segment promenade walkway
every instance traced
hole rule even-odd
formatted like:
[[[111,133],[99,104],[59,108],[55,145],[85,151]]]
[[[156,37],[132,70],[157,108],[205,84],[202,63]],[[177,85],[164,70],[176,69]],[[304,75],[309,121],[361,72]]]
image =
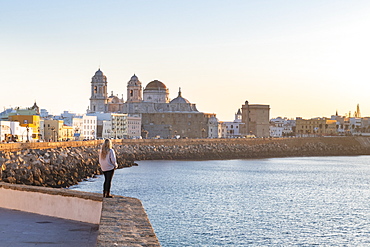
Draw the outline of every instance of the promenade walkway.
[[[36,214],[15,210],[0,208],[0,247],[28,247],[37,246],[50,247],[48,246],[57,247],[67,246],[70,247],[85,247],[96,246],[98,231],[98,225],[52,217]]]

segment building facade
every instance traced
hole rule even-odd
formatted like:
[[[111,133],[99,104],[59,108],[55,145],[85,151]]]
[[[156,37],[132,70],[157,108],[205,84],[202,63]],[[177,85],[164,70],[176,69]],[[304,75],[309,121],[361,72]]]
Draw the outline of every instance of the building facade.
[[[325,118],[317,118],[307,119],[297,118],[296,121],[296,136],[301,137],[325,136],[330,135],[336,135],[337,133],[337,122],[338,121]]]
[[[241,132],[243,136],[268,137],[270,136],[269,129],[269,113],[270,109],[269,105],[251,104],[247,101],[242,106],[242,123],[245,123],[241,128]]]
[[[32,140],[32,129],[30,129],[27,133],[27,128],[25,127],[21,127],[19,122],[15,121],[0,121],[0,142],[23,142],[27,140]]]
[[[226,128],[225,134],[224,137],[229,138],[238,138],[243,136],[242,132],[241,132],[245,123],[242,122],[242,113],[240,109],[239,108],[236,114],[235,112],[235,116],[234,121],[230,122],[223,122]]]
[[[133,139],[138,139],[142,138],[141,133],[141,116],[137,115],[127,116],[127,128],[128,138]]]
[[[88,116],[92,116],[96,117],[97,121],[97,128],[96,135],[98,138],[102,138],[119,139],[128,138],[128,114],[112,113],[108,113],[98,112],[96,113],[89,113]]]

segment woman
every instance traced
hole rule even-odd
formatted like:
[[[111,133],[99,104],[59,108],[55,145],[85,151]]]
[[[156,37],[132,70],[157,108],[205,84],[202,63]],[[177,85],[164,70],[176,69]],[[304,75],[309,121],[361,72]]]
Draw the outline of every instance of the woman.
[[[110,198],[114,197],[110,195],[111,182],[114,172],[114,171],[118,166],[116,160],[116,156],[114,151],[112,148],[112,143],[110,139],[106,139],[102,145],[99,157],[99,162],[105,178],[103,190],[103,197]]]

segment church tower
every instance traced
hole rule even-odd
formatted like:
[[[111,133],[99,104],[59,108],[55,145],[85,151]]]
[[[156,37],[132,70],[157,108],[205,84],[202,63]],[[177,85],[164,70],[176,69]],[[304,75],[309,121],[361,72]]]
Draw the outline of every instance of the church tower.
[[[242,113],[240,107],[235,115],[234,123],[235,122],[242,122]]]
[[[134,74],[131,78],[127,85],[127,102],[142,102],[142,85],[137,76]]]
[[[107,79],[99,67],[99,69],[92,78],[91,84],[91,88],[90,107],[89,112],[106,112],[107,110],[107,104],[108,100],[107,93]]]

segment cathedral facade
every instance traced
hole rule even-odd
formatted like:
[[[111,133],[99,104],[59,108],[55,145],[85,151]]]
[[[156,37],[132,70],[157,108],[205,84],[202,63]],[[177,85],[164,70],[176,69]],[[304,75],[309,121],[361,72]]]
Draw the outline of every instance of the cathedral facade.
[[[108,83],[107,78],[100,69],[99,69],[92,78],[91,83],[91,89],[90,106],[87,113],[103,112],[122,113],[132,115],[140,115],[142,119],[142,130],[148,138],[171,138],[175,137],[190,138],[205,138],[209,136],[210,123],[216,118],[215,114],[203,113],[198,111],[195,104],[191,103],[182,96],[181,88],[179,89],[177,98],[171,100],[169,97],[169,90],[163,82],[156,80],[149,82],[143,90],[142,84],[136,75],[133,75],[127,84],[127,97],[126,101],[122,98],[113,95],[113,91],[109,97],[107,91],[107,87]]]

